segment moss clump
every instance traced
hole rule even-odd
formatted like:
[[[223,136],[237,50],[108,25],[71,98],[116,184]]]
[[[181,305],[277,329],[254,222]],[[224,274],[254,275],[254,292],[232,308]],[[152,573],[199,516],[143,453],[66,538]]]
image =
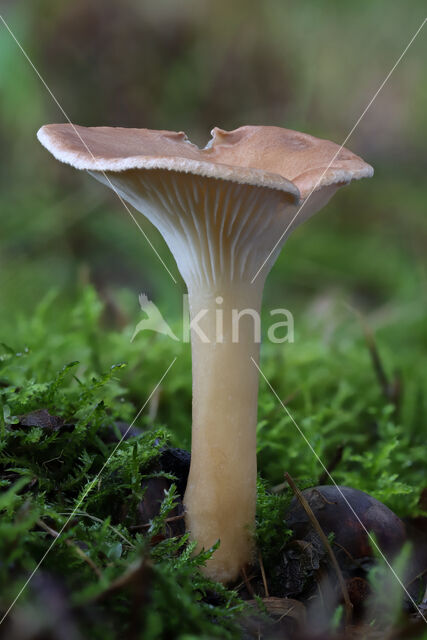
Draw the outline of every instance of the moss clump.
[[[188,447],[191,396],[188,345],[172,343],[151,335],[140,335],[138,345],[130,343],[132,327],[116,332],[103,327],[102,306],[92,288],[83,289],[70,314],[55,314],[55,296],[45,299],[31,318],[18,321],[14,346],[3,344],[0,353],[0,612],[5,612],[43,558],[42,564],[20,596],[3,625],[10,633],[30,618],[35,629],[54,634],[55,625],[67,623],[84,637],[106,640],[118,637],[153,638],[240,638],[242,617],[248,615],[241,588],[229,589],[206,579],[199,570],[213,550],[195,555],[184,531],[170,526],[168,519],[179,505],[182,480],[160,465],[162,450],[171,444]],[[336,383],[335,353],[302,340],[296,353],[291,347],[281,376],[282,364],[271,357],[266,374],[281,394],[283,385],[303,390],[295,400],[294,415],[322,459],[328,460],[347,431],[343,456],[333,475],[338,482],[370,491],[398,512],[401,505],[411,514],[422,486],[423,451],[398,422],[396,411],[366,381],[359,368],[352,383]],[[276,590],[274,569],[290,534],[283,516],[290,497],[288,492],[272,493],[267,487],[282,480],[283,471],[289,470],[303,487],[315,484],[321,472],[304,441],[292,429],[292,425],[266,389],[261,389],[258,443],[261,477],[258,484],[256,538],[273,594]],[[139,509],[146,496],[147,481],[155,478],[166,482],[160,509],[146,526],[140,526]],[[172,376],[164,378],[159,408],[142,414],[118,448],[121,437],[175,355],[179,356]],[[360,362],[360,341],[346,339],[348,362]],[[262,582],[255,578],[256,595],[263,595]],[[314,372],[323,367],[330,375],[319,376]],[[327,407],[322,400],[326,395],[330,400]],[[128,364],[111,364],[123,360]]]

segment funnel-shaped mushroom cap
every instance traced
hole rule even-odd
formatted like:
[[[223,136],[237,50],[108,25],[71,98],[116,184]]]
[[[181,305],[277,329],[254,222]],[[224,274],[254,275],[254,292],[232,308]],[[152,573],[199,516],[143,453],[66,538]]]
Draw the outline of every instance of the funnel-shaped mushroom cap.
[[[102,127],[89,128],[65,124],[43,126],[38,133],[39,140],[59,160],[89,171],[98,179],[114,189],[125,199],[146,215],[163,233],[177,261],[182,274],[188,283],[196,276],[198,268],[190,256],[203,248],[210,265],[205,265],[204,279],[214,277],[228,268],[250,278],[268,255],[277,240],[292,220],[283,241],[292,229],[324,205],[337,188],[355,179],[372,176],[373,170],[361,158],[331,142],[293,131],[276,127],[245,126],[229,132],[216,128],[212,130],[212,139],[203,150],[189,141],[184,133],[151,130]],[[298,216],[293,220],[298,208],[313,189],[314,191]],[[223,264],[217,264],[216,254],[223,253]],[[280,245],[268,261],[270,267],[279,250]]]
[[[114,172],[132,169],[164,169],[285,190],[305,198],[312,189],[372,176],[374,170],[358,156],[332,142],[303,133],[273,126],[244,126],[229,132],[216,128],[211,131],[212,138],[203,150],[189,141],[185,133],[161,130],[137,129],[114,127],[85,127],[67,124],[45,125],[38,132],[39,141],[59,160],[79,169]],[[293,182],[299,193],[288,183]]]
[[[256,497],[256,435],[259,341],[255,336],[264,280],[286,238],[295,226],[321,208],[339,187],[353,180],[372,175],[372,168],[352,153],[330,142],[277,127],[242,127],[229,133],[215,128],[210,142],[203,150],[189,142],[184,133],[116,128],[87,128],[70,125],[51,125],[40,129],[38,137],[57,159],[89,172],[146,215],[162,233],[188,286],[191,323],[193,386],[193,410],[191,467],[184,500],[187,526],[199,548],[209,548],[220,539],[220,546],[209,560],[205,569],[210,577],[225,582],[236,579],[243,566],[252,560]]]

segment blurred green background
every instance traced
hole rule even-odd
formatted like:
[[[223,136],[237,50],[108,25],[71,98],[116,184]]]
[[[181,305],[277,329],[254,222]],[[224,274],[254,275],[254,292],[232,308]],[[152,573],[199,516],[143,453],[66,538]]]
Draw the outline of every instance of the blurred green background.
[[[245,124],[279,125],[342,142],[425,17],[424,0],[343,2],[336,0],[279,1],[171,0],[31,0],[1,1],[1,13],[71,120],[84,126],[109,125],[184,130],[192,141],[204,146],[214,125],[229,129]],[[323,211],[293,234],[267,281],[265,292],[266,307],[288,307],[295,316],[296,338],[295,345],[264,345],[263,361],[283,398],[313,376],[312,393],[296,406],[309,420],[315,397],[317,411],[342,401],[342,384],[353,387],[353,431],[359,430],[354,398],[364,405],[382,396],[354,309],[361,311],[374,333],[389,377],[398,371],[405,391],[400,420],[408,437],[426,442],[425,358],[427,354],[426,181],[427,85],[425,73],[427,28],[420,34],[346,145],[375,167],[375,177],[344,188]],[[40,125],[66,120],[7,30],[0,23],[0,139],[2,158],[0,170],[0,296],[1,339],[20,351],[34,339],[18,329],[52,289],[58,293],[48,312],[50,329],[68,327],[82,283],[92,283],[106,307],[101,321],[116,332],[127,332],[141,317],[137,293],[146,292],[170,322],[179,322],[183,287],[175,264],[158,232],[138,213],[139,222],[179,283],[175,285],[115,195],[85,175],[55,161],[35,139]],[[141,400],[166,368],[175,347],[162,337],[164,359],[152,364],[152,373],[145,382],[135,363],[144,342],[135,342],[131,386]],[[53,347],[58,364],[83,355],[69,352],[66,339]],[[185,421],[189,421],[190,378],[186,366],[181,366],[186,382]],[[98,345],[104,366],[112,364],[117,353]],[[341,416],[337,423],[342,435],[346,420]],[[281,480],[273,464],[270,479]],[[179,347],[189,360],[189,345]],[[172,409],[162,415],[174,422]],[[269,415],[265,398],[262,411]]]

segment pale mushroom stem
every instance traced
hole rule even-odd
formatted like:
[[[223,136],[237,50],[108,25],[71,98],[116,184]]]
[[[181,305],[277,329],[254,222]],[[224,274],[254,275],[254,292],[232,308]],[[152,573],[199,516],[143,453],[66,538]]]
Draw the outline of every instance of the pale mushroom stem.
[[[224,582],[236,579],[242,567],[253,559],[253,532],[256,502],[256,427],[257,417],[258,371],[251,359],[258,363],[259,355],[259,331],[262,283],[253,284],[240,282],[210,291],[189,291],[190,313],[192,320],[200,314],[205,314],[199,325],[202,329],[203,336],[192,329],[193,413],[191,468],[184,500],[188,527],[194,540],[198,541],[198,549],[208,549],[220,539],[220,545],[208,562],[205,573],[213,579]]]

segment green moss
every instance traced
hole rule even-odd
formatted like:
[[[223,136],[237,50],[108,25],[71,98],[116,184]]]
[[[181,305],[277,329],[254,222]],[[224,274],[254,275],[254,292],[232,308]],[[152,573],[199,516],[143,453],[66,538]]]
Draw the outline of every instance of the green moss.
[[[165,537],[165,521],[178,500],[175,484],[167,491],[159,514],[141,534],[132,528],[137,507],[143,496],[142,479],[157,474],[154,466],[162,448],[171,442],[185,447],[189,439],[191,385],[189,347],[158,336],[142,334],[130,344],[131,326],[115,332],[102,326],[103,307],[91,286],[83,289],[69,313],[54,313],[59,305],[57,293],[46,298],[32,317],[18,321],[14,345],[3,345],[0,357],[1,438],[0,449],[0,561],[1,609],[10,604],[55,539],[39,525],[41,521],[61,534],[10,615],[19,617],[38,605],[43,575],[53,577],[66,592],[76,622],[95,638],[113,638],[137,628],[141,638],[239,638],[239,624],[246,607],[236,592],[205,579],[199,570],[213,550],[194,555],[187,536]],[[265,345],[266,359],[265,372],[281,397],[296,391],[289,405],[293,416],[322,460],[330,460],[338,444],[344,444],[343,456],[333,474],[336,481],[369,491],[402,514],[413,513],[423,481],[423,437],[408,420],[404,428],[396,411],[373,384],[371,368],[356,327],[341,328],[333,345],[310,335],[308,319],[300,324],[301,339],[298,346],[288,345],[286,355]],[[317,483],[322,468],[286,413],[267,389],[261,385],[258,436],[259,472],[256,538],[268,576],[289,535],[284,514],[291,495],[287,490],[271,493],[269,485],[282,482],[284,470],[291,472],[301,487]],[[176,367],[163,381],[158,413],[143,412],[136,422],[142,433],[124,441],[116,451],[118,420],[130,424],[174,357],[178,356]],[[20,416],[43,408],[59,420],[58,424],[23,426]],[[132,584],[109,595],[117,579],[138,570],[139,590]],[[415,387],[410,402],[418,402]],[[135,602],[141,614],[135,622]]]

